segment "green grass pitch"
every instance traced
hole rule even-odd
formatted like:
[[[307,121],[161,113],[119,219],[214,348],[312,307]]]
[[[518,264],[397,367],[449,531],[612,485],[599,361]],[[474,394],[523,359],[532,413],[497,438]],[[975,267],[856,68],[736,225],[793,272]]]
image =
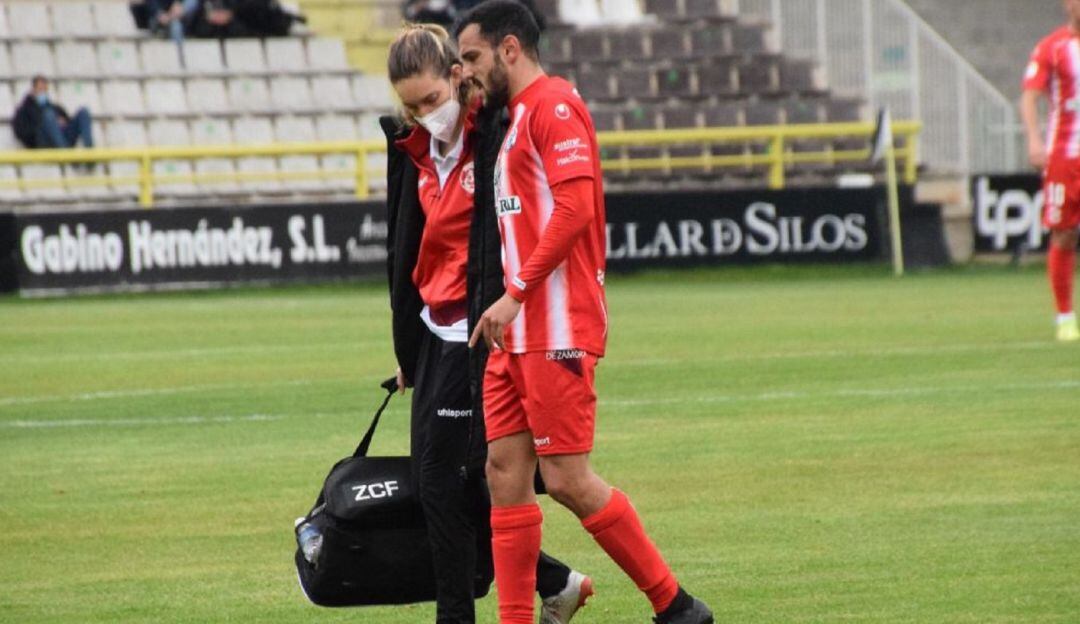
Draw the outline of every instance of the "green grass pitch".
[[[1080,621],[1080,348],[1052,342],[1050,294],[1040,269],[964,268],[890,278],[885,268],[734,269],[618,276],[609,279],[610,349],[598,372],[600,403],[596,468],[630,495],[683,584],[714,606],[718,622],[1066,623]],[[375,384],[392,372],[385,290],[371,284],[34,301],[0,299],[0,623],[345,622],[420,624],[433,621],[431,606],[327,611],[307,604],[295,583],[291,522],[306,511],[331,463],[351,450],[381,394]],[[545,500],[545,548],[595,578],[598,595],[574,622],[619,624],[649,621],[648,605],[567,512]],[[390,454],[406,450],[406,400],[395,399],[373,450]],[[479,622],[495,623],[494,598],[479,602]]]

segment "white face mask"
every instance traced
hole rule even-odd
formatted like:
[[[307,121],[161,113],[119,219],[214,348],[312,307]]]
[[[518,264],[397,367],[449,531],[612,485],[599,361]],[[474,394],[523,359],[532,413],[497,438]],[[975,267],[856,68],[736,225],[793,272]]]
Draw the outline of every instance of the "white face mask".
[[[445,143],[450,143],[453,138],[453,133],[459,119],[462,105],[452,96],[451,98],[427,115],[416,118],[416,122],[426,129],[436,139]]]

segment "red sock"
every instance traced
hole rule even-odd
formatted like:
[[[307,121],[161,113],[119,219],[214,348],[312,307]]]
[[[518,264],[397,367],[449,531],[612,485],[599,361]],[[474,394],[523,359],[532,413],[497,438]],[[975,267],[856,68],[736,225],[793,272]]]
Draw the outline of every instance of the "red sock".
[[[642,592],[647,595],[656,614],[666,610],[677,595],[678,585],[675,577],[656,547],[646,534],[636,512],[625,494],[613,488],[611,499],[605,507],[581,522],[605,551],[631,578]]]
[[[540,551],[543,515],[539,506],[535,503],[525,505],[491,508],[492,546],[495,575],[498,597],[500,624],[534,624],[534,594],[536,586],[536,569]]]
[[[1050,244],[1047,260],[1048,275],[1054,294],[1057,306],[1057,311],[1061,314],[1066,314],[1073,311],[1073,294],[1074,276],[1076,264],[1076,250],[1063,248]]]

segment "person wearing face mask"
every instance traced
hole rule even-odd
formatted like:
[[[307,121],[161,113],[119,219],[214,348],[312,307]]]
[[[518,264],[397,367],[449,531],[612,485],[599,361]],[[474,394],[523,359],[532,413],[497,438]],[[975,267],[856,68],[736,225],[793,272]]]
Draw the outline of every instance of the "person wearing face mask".
[[[462,79],[462,68],[448,33],[440,25],[407,25],[389,48],[389,78],[404,107],[405,119],[390,116],[380,119],[388,140],[388,260],[394,345],[399,389],[412,388],[411,454],[430,539],[437,584],[436,624],[471,624],[475,621],[474,586],[491,578],[490,503],[483,471],[486,449],[480,407],[479,373],[484,366],[466,346],[470,321],[503,292],[493,197],[478,180],[490,175],[504,128],[498,110],[485,110],[472,85]],[[541,624],[566,624],[592,593],[591,579],[542,553],[537,568],[536,588],[543,601]]]
[[[31,91],[27,94],[15,112],[13,123],[13,129],[17,139],[26,147],[31,149],[48,148],[72,148],[81,142],[85,147],[93,147],[92,120],[90,113],[86,108],[79,108],[72,118],[65,109],[50,98],[48,80],[43,76],[38,75],[32,79]]]

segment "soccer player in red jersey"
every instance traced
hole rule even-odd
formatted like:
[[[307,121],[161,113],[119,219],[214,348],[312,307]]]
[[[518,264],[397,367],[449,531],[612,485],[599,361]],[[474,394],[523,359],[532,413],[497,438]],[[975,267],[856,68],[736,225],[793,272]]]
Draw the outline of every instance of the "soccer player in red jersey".
[[[607,321],[604,287],[606,237],[603,186],[595,129],[585,104],[569,82],[545,75],[538,60],[539,29],[529,11],[512,0],[487,0],[463,16],[456,28],[465,77],[483,86],[488,105],[508,105],[511,123],[498,157],[493,178],[507,292],[484,313],[470,338],[470,346],[482,340],[493,350],[486,368],[483,393],[489,446],[487,472],[493,503],[491,517],[493,554],[501,624],[532,624],[534,615],[532,591],[543,518],[532,486],[537,463],[549,495],[574,513],[599,544],[649,598],[659,624],[707,624],[715,621],[707,606],[684,591],[646,532],[626,495],[608,485],[591,468],[596,402],[593,372],[606,347]]]
[[[1048,258],[1048,273],[1057,306],[1057,339],[1070,342],[1080,340],[1080,332],[1073,306],[1074,279],[1080,220],[1080,0],[1063,0],[1069,23],[1050,34],[1035,47],[1025,74],[1021,104],[1021,112],[1026,130],[1029,156],[1032,165],[1042,170],[1044,177],[1044,225],[1051,230]],[[1042,97],[1048,97],[1050,102],[1050,119],[1045,141],[1041,135],[1038,105]]]

